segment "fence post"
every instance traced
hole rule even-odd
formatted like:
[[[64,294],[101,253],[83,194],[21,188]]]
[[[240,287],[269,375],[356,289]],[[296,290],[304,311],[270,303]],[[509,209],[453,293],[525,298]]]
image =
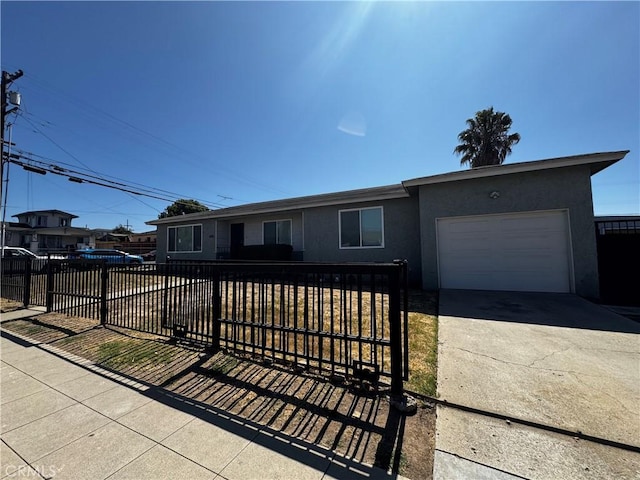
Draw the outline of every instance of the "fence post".
[[[400,280],[401,266],[398,266],[390,271],[389,278],[389,317],[390,327],[391,367],[391,397],[401,397],[403,393],[402,342],[401,314],[400,299]]]
[[[408,262],[405,258],[404,260],[397,260],[401,264],[402,274],[403,311],[403,362],[404,366],[403,371],[403,380],[409,380],[409,332],[408,323],[409,301],[408,263]]]
[[[54,278],[53,271],[48,264],[47,270],[46,291],[46,311],[49,312],[53,311],[54,282]]]
[[[32,272],[32,260],[28,259],[25,263],[24,285],[23,300],[24,307],[28,307],[30,303],[31,280]]]
[[[103,261],[101,267],[101,276],[100,311],[100,322],[103,326],[107,321],[107,303],[108,271],[108,267],[106,261]]]
[[[213,287],[213,318],[212,341],[211,349],[215,352],[220,351],[221,323],[221,305],[220,282],[221,275],[220,274],[220,269],[218,265],[213,265],[212,269]]]
[[[406,261],[393,262],[398,266],[392,272],[389,278],[389,308],[390,330],[391,360],[391,385],[390,404],[399,411],[406,414],[412,414],[416,412],[417,408],[417,403],[415,399],[403,393],[403,338],[401,314],[401,287],[406,285],[401,285],[401,279],[403,284],[406,267]],[[407,303],[405,301],[405,311],[407,307]],[[406,360],[408,364],[408,353]]]
[[[169,256],[167,256],[166,264],[165,262],[164,267],[164,280],[163,299],[163,303],[161,323],[161,327],[168,328],[168,309],[169,287],[169,268],[170,270]],[[161,264],[156,266],[157,269],[159,265],[163,265]]]

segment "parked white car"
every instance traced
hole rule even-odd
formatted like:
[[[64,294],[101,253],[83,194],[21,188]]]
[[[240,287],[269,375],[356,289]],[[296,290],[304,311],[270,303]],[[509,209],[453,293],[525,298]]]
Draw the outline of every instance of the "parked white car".
[[[8,260],[12,264],[11,260],[21,260],[32,259],[32,268],[37,271],[46,271],[48,262],[48,260],[54,259],[63,259],[67,257],[58,254],[46,256],[37,255],[27,249],[20,247],[2,247],[2,261]],[[10,265],[9,269],[6,268],[2,269],[6,272],[10,271],[16,274],[18,265]]]
[[[37,255],[30,251],[24,248],[20,247],[2,247],[2,258],[23,258],[30,257],[36,259],[63,259],[67,257],[57,254],[46,256],[41,255]]]

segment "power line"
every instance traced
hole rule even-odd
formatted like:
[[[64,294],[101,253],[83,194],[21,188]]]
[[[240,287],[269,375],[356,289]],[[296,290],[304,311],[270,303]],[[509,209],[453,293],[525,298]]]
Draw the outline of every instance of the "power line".
[[[120,190],[131,195],[140,195],[141,193],[130,190],[130,186],[107,180],[99,176],[100,174],[91,168],[74,155],[68,151],[39,129],[28,119],[25,117],[21,117],[28,123],[39,133],[65,153],[71,157],[88,170],[97,175],[91,175],[84,173],[74,171],[73,173],[77,173],[86,177],[98,179],[104,182],[108,182],[125,187]],[[208,206],[216,206],[218,207],[225,206],[211,201]],[[150,198],[162,199],[164,198],[152,195],[144,195]],[[151,207],[139,199],[134,197],[138,201],[149,207]],[[95,183],[85,179],[85,182],[77,182],[80,183]],[[56,166],[55,170],[64,170],[62,167]],[[165,193],[171,193],[170,191]]]
[[[10,136],[5,153],[4,129],[5,125],[5,117],[12,113],[18,112],[21,103],[19,93],[7,91],[9,85],[15,80],[23,76],[23,72],[19,69],[14,75],[2,70],[2,90],[1,94],[2,108],[0,115],[2,119],[2,125],[0,129],[2,140],[2,154],[0,162],[3,168],[0,168],[0,198],[4,197],[4,205],[2,217],[2,225],[5,221],[9,166],[11,162],[20,165],[25,169],[40,173],[52,173],[65,176],[70,180],[79,183],[88,183],[119,190],[128,194],[144,205],[157,211],[159,210],[134,196],[141,195],[172,202],[172,200],[156,195],[150,190],[139,192],[124,183],[107,180],[95,175],[90,175],[83,172],[68,171],[54,164],[43,166],[47,168],[35,167],[28,163],[22,162],[18,159],[27,158],[20,154],[11,152],[12,143]],[[39,133],[80,164],[91,170],[88,166],[40,130],[33,122],[23,115],[20,116],[35,129],[36,133]],[[7,98],[11,93],[11,102],[14,108],[7,110],[8,105]],[[4,185],[4,168],[5,162],[7,176],[6,185]],[[28,197],[30,194],[30,184],[28,184]],[[2,236],[2,243],[4,246],[4,230]],[[70,173],[76,174],[80,177],[68,175]]]
[[[99,175],[101,179],[109,178],[136,186],[177,197],[181,197],[183,198],[186,196],[174,192],[135,182],[130,182],[122,178],[92,170],[88,170],[91,172]],[[24,158],[36,162],[35,158],[37,158],[58,164],[69,168],[76,167],[72,164],[41,155],[15,147],[14,146],[13,151],[21,154]],[[228,205],[219,204],[199,198],[189,197],[204,204],[215,206],[225,207]],[[217,195],[225,200],[233,200],[233,197]]]
[[[150,214],[139,212],[140,213],[130,212],[123,212],[112,210],[109,212],[98,210],[82,210],[74,209],[72,213],[79,214],[104,215],[120,215],[124,216],[126,215],[134,217],[141,217],[148,218]]]
[[[72,96],[52,86],[46,82],[33,76],[32,74],[25,74],[25,78],[40,88],[55,96],[55,98],[64,98],[69,102],[94,114],[98,113],[112,122],[132,131],[143,137],[153,140],[156,144],[160,144],[181,153],[186,161],[201,170],[211,160],[191,151],[190,151],[159,136],[149,132],[130,123],[85,101]],[[257,182],[220,165],[216,165],[216,173],[219,174],[222,170],[227,175],[244,184],[282,193],[280,189],[275,189],[263,183]],[[194,158],[200,159],[200,162],[195,162]]]
[[[132,187],[122,183],[112,182],[90,175],[65,169],[56,165],[47,164],[43,162],[35,162],[29,163],[18,160],[23,156],[16,154],[12,154],[10,158],[8,155],[4,155],[5,162],[12,163],[21,167],[27,171],[40,174],[45,174],[49,173],[65,177],[70,181],[76,183],[84,183],[96,185],[109,188],[134,195],[142,196],[146,197],[174,203],[184,203],[174,199],[161,196],[148,191],[142,191],[136,190]]]
[[[166,194],[173,198],[174,197],[178,199],[185,198],[185,195],[178,194],[174,192],[170,192],[134,183],[127,183],[118,181],[110,180],[98,173],[95,175],[78,170],[62,167],[54,163],[49,163],[34,159],[21,153],[14,153],[11,158],[27,160],[26,166],[31,168],[25,168],[35,173],[42,173],[37,169],[42,169],[47,172],[52,171],[57,174],[80,180],[86,180],[87,184],[91,181],[96,181],[110,185],[117,189],[116,187],[120,187],[124,191],[131,191],[135,194],[149,194],[154,198],[159,198],[158,195]],[[206,206],[212,208],[220,208],[226,206],[215,202],[201,201]],[[85,181],[76,183],[86,183]],[[161,198],[166,198],[166,195]]]
[[[65,177],[75,183],[85,183],[97,185],[117,190],[134,195],[138,195],[170,202],[173,200],[154,195],[147,193],[137,191],[112,184],[96,181],[89,178],[83,178],[71,175],[64,169],[58,169],[54,167],[50,168],[49,166],[36,166],[11,158],[6,160],[8,162],[20,166],[24,169],[31,172],[41,174],[49,173]]]
[[[99,180],[110,181],[103,178],[108,175],[100,174],[84,163],[76,156],[67,150],[37,127],[32,121],[25,117],[20,112],[19,116],[27,122],[32,127],[34,132],[43,136],[66,154],[68,155],[81,165],[87,168],[87,170],[96,174]],[[148,191],[153,190],[162,192],[163,194],[176,195],[178,194],[164,190],[146,186],[141,184],[136,184],[137,186],[142,187]],[[122,191],[140,203],[154,210],[159,211],[158,209],[150,205],[139,198],[135,197],[123,190]],[[210,207],[224,207],[227,206],[219,203],[205,201],[200,199],[195,199]],[[32,156],[38,156],[41,158],[47,159],[47,157],[34,154],[30,152],[24,152]],[[118,177],[109,176],[113,179]]]
[[[48,136],[45,134],[28,119],[26,117],[22,117],[39,133],[55,145],[61,150],[74,159],[79,163],[90,170],[92,169],[85,164],[79,159],[69,152]],[[138,198],[132,197],[144,205],[149,206],[149,205],[145,203]],[[129,194],[129,193],[124,190],[122,191]]]
[[[83,201],[88,202],[98,207],[104,209],[100,212],[93,212],[96,213],[100,213],[106,215],[110,215],[115,214],[120,215],[149,216],[149,214],[131,214],[127,212],[120,212],[111,206],[102,205],[95,201],[95,197],[82,195],[79,191],[78,193],[74,193],[74,197],[83,199]],[[61,186],[56,182],[49,180],[44,176],[41,180],[48,183],[54,187],[62,190],[67,194],[67,189]],[[152,210],[156,211],[157,213],[161,213],[161,210],[151,205],[141,202],[146,205]],[[29,182],[35,176],[30,174],[27,175]],[[33,207],[29,206],[27,210],[33,210]],[[74,213],[83,213],[77,211],[74,207]],[[119,203],[115,206],[119,206],[122,203]],[[110,213],[104,211],[108,210]],[[129,201],[128,199],[125,203]]]
[[[39,134],[43,136],[61,150],[75,160],[81,165],[89,170],[93,170],[91,168],[74,155],[64,148],[43,132],[27,118],[23,116],[22,118],[34,128]]]
[[[180,199],[189,197],[165,190],[133,182],[128,182],[120,178],[98,173],[45,132],[40,127],[54,127],[53,123],[26,110],[26,109],[19,112],[19,118],[25,122],[33,129],[34,133],[39,134],[91,173],[73,168],[63,167],[55,163],[46,163],[35,160],[34,155],[47,161],[52,159],[22,150],[16,150],[19,154],[14,158],[7,158],[8,162],[16,164],[27,170],[44,174],[49,173],[65,177],[72,182],[92,184],[109,188],[123,192],[144,205],[157,211],[156,208],[143,201],[140,197],[144,197],[181,204]],[[69,101],[81,106],[92,113],[97,112],[111,121],[133,131],[179,151],[192,155],[194,154],[158,136],[145,131],[135,126],[81,100],[62,94]],[[196,199],[209,208],[224,207],[229,206],[221,203]],[[61,97],[61,92],[56,92],[45,85],[40,86],[44,89],[54,93],[56,99]],[[32,76],[28,75],[24,76],[37,85],[41,83]],[[223,201],[232,200],[232,196],[218,195]],[[57,162],[68,165],[63,162]],[[181,197],[176,199],[172,197]]]

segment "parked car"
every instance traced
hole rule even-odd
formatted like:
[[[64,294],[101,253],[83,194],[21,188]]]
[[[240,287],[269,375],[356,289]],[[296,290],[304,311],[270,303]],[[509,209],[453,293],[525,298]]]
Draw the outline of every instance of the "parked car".
[[[141,256],[129,254],[125,252],[113,249],[92,249],[90,248],[77,251],[70,257],[74,259],[97,260],[103,260],[110,264],[123,264],[127,265],[142,264],[144,260]]]
[[[141,256],[144,260],[145,261],[155,261],[156,259],[156,250],[152,250],[152,251],[142,254]]]
[[[46,256],[38,255],[22,247],[8,247],[2,247],[2,252],[3,272],[7,274],[23,273],[25,270],[25,262],[30,260],[32,271],[37,272],[46,272],[48,264],[50,260],[60,260],[66,258],[61,255],[52,255]],[[55,271],[59,271],[61,264],[55,264]]]

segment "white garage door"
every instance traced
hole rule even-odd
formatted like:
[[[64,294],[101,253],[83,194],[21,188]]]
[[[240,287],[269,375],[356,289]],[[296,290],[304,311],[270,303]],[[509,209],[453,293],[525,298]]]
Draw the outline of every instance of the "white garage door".
[[[565,210],[544,212],[445,218],[437,219],[438,251],[440,282],[440,288],[553,292],[571,292],[568,223]]]

